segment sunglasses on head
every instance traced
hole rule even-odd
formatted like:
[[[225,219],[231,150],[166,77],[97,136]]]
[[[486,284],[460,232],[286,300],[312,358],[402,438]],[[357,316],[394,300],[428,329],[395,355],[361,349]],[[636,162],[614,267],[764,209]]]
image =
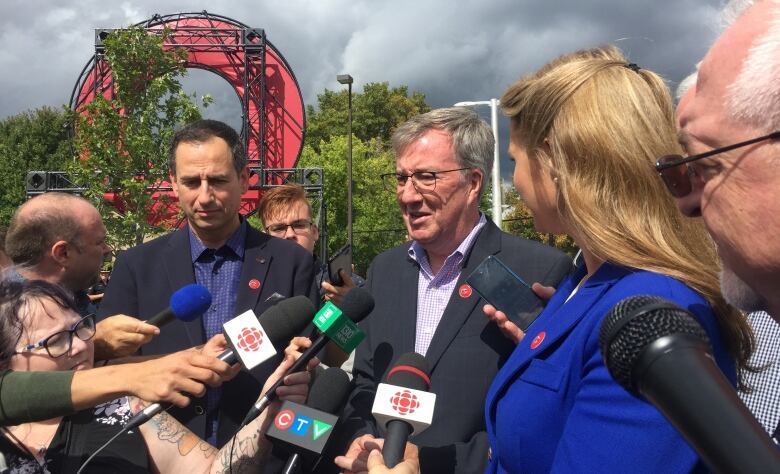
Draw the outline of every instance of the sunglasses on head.
[[[679,198],[683,197],[691,193],[693,186],[691,180],[692,171],[688,164],[695,161],[756,143],[767,140],[772,140],[780,138],[780,131],[776,131],[769,134],[734,144],[714,149],[704,153],[685,157],[678,154],[664,155],[658,159],[655,166],[657,171],[666,185],[669,191],[674,197]]]

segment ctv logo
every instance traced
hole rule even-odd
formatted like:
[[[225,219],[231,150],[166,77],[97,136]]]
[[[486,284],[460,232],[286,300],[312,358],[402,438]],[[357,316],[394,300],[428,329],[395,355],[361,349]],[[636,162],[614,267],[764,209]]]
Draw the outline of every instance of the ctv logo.
[[[420,405],[417,396],[408,390],[402,390],[404,391],[397,392],[390,398],[390,402],[393,409],[401,415],[408,415],[413,413]]]
[[[286,409],[279,412],[274,420],[275,426],[281,431],[289,430],[290,433],[302,437],[306,436],[310,428],[312,432],[312,439],[316,440],[331,429],[333,425],[327,423],[304,415],[297,415],[292,410]]]
[[[263,332],[254,327],[244,327],[238,335],[238,347],[242,350],[248,352],[254,352],[259,350],[263,342]]]

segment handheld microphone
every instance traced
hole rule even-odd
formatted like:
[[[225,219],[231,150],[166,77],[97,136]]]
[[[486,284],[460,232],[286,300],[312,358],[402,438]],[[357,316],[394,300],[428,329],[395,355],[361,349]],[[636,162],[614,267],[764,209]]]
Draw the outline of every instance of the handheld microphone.
[[[240,333],[236,344],[228,333],[228,340],[233,344],[233,348],[226,350],[217,358],[231,365],[239,361],[245,361],[249,364],[246,368],[251,369],[277,354],[274,346],[285,344],[296,334],[302,331],[310,320],[315,309],[310,300],[304,296],[297,296],[282,301],[263,312],[259,317],[254,317],[254,313],[250,310],[225,323],[225,327],[237,320],[242,324],[246,321],[248,333]],[[141,425],[164,409],[160,403],[153,403],[130,419],[123,429],[127,431]],[[271,342],[263,344],[266,340]]]
[[[322,372],[314,382],[311,387],[306,405],[285,401],[266,431],[266,435],[279,447],[288,452],[292,452],[282,472],[288,474],[294,473],[302,459],[313,460],[320,456],[326,445],[338,419],[337,415],[341,410],[352,387],[348,375],[341,368],[331,367]]]
[[[406,443],[411,434],[421,432],[431,425],[436,395],[427,391],[430,387],[430,370],[426,359],[420,354],[412,352],[401,355],[387,374],[386,382],[378,385],[372,409],[372,414],[379,424],[385,426],[386,432],[382,453],[387,467],[392,468],[403,459]]]
[[[313,322],[323,333],[318,338],[294,363],[285,375],[299,371],[307,365],[309,361],[331,340],[346,352],[351,352],[363,339],[366,335],[354,324],[364,319],[374,308],[374,299],[367,291],[360,288],[353,288],[343,298],[340,309],[328,301],[315,316]],[[284,377],[281,377],[255,404],[248,413],[240,426],[242,427],[257,417],[276,397],[275,391],[283,383]]]
[[[212,298],[207,288],[198,284],[190,284],[181,288],[172,294],[169,301],[169,306],[144,322],[155,326],[160,327],[171,322],[174,318],[187,322],[195,320],[208,310],[212,302]]]
[[[629,392],[643,396],[661,412],[694,448],[709,466],[717,472],[767,473],[776,472],[780,463],[780,452],[738,397],[736,393],[716,364],[711,353],[706,332],[690,313],[671,302],[654,296],[632,296],[621,301],[610,310],[601,326],[599,342],[605,364],[613,378]]]

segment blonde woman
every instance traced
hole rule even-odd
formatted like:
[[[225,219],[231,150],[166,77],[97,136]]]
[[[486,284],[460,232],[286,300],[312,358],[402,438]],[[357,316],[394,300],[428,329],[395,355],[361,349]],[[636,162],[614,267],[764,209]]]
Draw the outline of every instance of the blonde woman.
[[[509,152],[515,163],[514,184],[533,213],[535,225],[540,232],[570,234],[581,248],[585,265],[561,285],[526,335],[515,331],[518,347],[494,379],[486,401],[486,417],[491,450],[488,472],[693,472],[704,468],[700,458],[652,405],[631,395],[611,379],[598,348],[598,332],[604,316],[617,302],[631,295],[650,294],[668,299],[692,312],[708,333],[718,365],[733,383],[737,383],[736,368],[744,366],[751,349],[752,337],[743,317],[725,303],[719,292],[717,258],[712,244],[699,222],[683,218],[653,170],[656,157],[678,151],[671,98],[660,76],[628,62],[616,48],[606,47],[566,54],[512,85],[501,99],[502,108],[511,119]],[[506,318],[492,307],[486,307],[487,315],[501,322]]]

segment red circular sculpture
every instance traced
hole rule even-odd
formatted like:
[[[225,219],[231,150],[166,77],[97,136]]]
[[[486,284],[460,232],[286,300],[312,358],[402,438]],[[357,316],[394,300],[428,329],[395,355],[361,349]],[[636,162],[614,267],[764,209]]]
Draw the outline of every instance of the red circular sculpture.
[[[232,85],[242,105],[243,124],[241,134],[245,141],[251,174],[249,191],[242,196],[241,213],[245,214],[254,211],[260,196],[262,169],[289,169],[295,167],[303,145],[305,113],[301,92],[295,76],[283,56],[266,38],[263,29],[249,27],[235,20],[203,11],[199,13],[181,13],[163,16],[158,15],[138,24],[151,32],[161,31],[165,28],[171,29],[171,37],[164,46],[170,48],[183,48],[188,52],[187,67],[204,69],[218,74]],[[74,89],[70,103],[72,109],[78,111],[99,93],[110,99],[112,91],[112,77],[110,68],[102,53],[102,41],[111,30],[100,30],[96,31],[96,54],[84,68]],[[178,213],[175,197],[163,210],[157,209],[158,222]],[[154,194],[171,194],[171,191],[159,191]]]

